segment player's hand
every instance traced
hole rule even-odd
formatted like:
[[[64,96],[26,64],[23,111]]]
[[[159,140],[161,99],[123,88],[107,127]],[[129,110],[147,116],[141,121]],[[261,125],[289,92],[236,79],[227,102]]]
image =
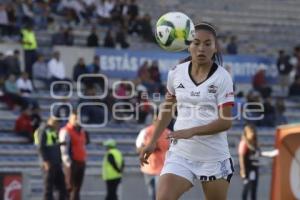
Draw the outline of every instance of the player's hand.
[[[245,178],[246,176],[246,175],[244,170],[240,170],[240,174],[241,178]]]
[[[144,164],[149,164],[147,160],[148,160],[149,156],[154,152],[156,148],[156,144],[155,143],[151,143],[147,145],[141,150],[139,158],[140,159],[140,163],[143,167]]]
[[[42,165],[42,168],[46,171],[48,171],[50,167],[50,163],[48,161],[44,161]]]
[[[176,131],[169,133],[169,134],[167,138],[172,140],[183,139],[188,139],[194,136],[192,132],[188,129],[183,130]]]

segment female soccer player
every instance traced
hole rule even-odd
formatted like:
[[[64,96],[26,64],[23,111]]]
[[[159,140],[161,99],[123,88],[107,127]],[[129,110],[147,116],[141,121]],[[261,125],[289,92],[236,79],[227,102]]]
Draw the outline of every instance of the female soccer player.
[[[190,189],[194,184],[196,179],[202,180],[202,187],[207,200],[221,200],[226,199],[227,195],[228,186],[234,170],[233,165],[229,151],[226,132],[231,126],[231,110],[234,103],[233,86],[232,79],[226,70],[220,65],[222,61],[216,38],[217,36],[215,28],[211,24],[203,22],[195,26],[196,34],[195,38],[188,48],[191,55],[191,60],[178,65],[171,70],[168,75],[167,90],[166,99],[162,106],[159,118],[155,125],[156,127],[150,144],[145,147],[140,155],[141,164],[147,164],[147,160],[149,156],[155,149],[155,144],[161,133],[167,126],[171,120],[174,107],[176,104],[178,115],[174,127],[174,131],[168,135],[172,142],[166,157],[165,163],[160,176],[157,197],[158,200],[174,200],[179,199],[182,194]]]

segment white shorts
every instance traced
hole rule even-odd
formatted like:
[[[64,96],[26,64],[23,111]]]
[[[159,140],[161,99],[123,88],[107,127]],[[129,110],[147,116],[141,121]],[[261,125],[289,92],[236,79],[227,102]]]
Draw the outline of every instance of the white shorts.
[[[166,155],[165,163],[160,175],[163,175],[169,173],[177,175],[182,177],[188,180],[194,185],[197,178],[201,181],[210,181],[218,179],[226,179],[229,183],[234,171],[233,162],[231,158],[226,159],[222,161],[212,162],[205,162],[193,161],[182,157],[178,155],[173,152],[168,151]]]

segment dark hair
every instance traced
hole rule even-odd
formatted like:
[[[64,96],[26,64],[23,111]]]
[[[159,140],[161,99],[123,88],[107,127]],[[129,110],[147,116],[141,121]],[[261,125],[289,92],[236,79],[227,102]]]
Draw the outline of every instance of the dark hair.
[[[253,144],[256,148],[257,146],[257,131],[256,126],[252,123],[246,122],[248,123],[244,124],[244,128],[247,127],[249,127],[252,131],[254,135],[254,139]],[[245,137],[245,130],[243,134]]]
[[[219,44],[217,40],[217,35],[216,28],[211,24],[207,22],[200,22],[200,23],[195,25],[195,29],[196,31],[199,30],[205,30],[211,32],[215,39],[216,43],[217,52],[213,55],[212,60],[216,63],[220,65],[223,65],[223,61],[221,52]]]

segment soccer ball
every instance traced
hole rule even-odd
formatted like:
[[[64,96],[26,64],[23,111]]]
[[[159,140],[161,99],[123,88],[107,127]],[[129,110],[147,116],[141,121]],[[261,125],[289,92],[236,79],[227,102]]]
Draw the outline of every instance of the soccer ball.
[[[192,40],[194,39],[195,34],[195,30],[194,25],[192,21],[188,16],[183,13],[179,12],[169,12],[160,17],[156,24],[156,27],[155,36],[158,43],[162,48],[168,51],[181,51],[187,48]]]

